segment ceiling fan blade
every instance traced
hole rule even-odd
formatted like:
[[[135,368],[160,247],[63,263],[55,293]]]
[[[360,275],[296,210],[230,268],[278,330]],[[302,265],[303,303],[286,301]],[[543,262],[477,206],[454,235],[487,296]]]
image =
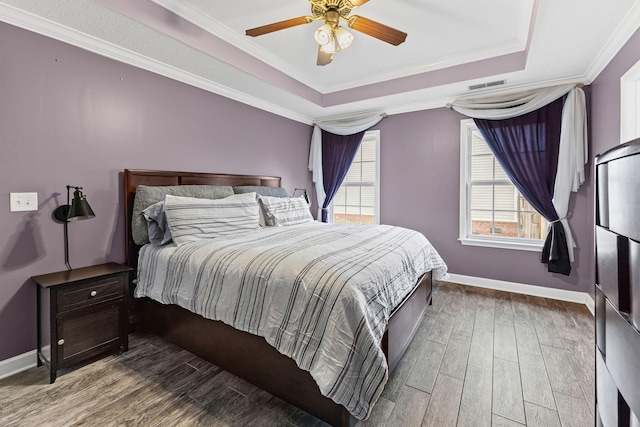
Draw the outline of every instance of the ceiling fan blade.
[[[317,65],[320,66],[324,66],[332,62],[333,58],[333,54],[324,52],[322,51],[320,45],[318,48]]]
[[[355,6],[353,7],[357,7],[361,6],[369,1],[370,0],[350,0],[351,5]]]
[[[254,37],[285,29],[300,25],[306,24],[312,22],[315,18],[308,16],[303,16],[282,21],[246,30],[246,35],[249,36]]]
[[[397,46],[405,41],[407,34],[403,32],[369,19],[357,15],[353,15],[348,20],[348,26],[353,29],[393,45]]]

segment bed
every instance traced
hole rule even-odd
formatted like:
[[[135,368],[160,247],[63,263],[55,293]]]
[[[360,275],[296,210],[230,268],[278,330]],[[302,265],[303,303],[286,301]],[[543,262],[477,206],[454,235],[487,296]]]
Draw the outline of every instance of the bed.
[[[130,319],[134,327],[148,329],[169,341],[211,362],[335,426],[355,425],[356,419],[352,413],[361,418],[371,409],[357,410],[348,400],[333,398],[345,404],[338,404],[320,392],[319,382],[309,372],[315,372],[298,357],[282,349],[276,350],[269,336],[260,336],[229,326],[231,322],[223,317],[226,322],[208,319],[166,299],[145,297],[132,299]],[[182,259],[180,252],[183,247],[162,249],[146,246],[142,249],[133,239],[132,223],[137,186],[241,186],[280,187],[280,178],[269,176],[237,175],[143,170],[124,170],[126,225],[126,251],[128,264],[137,269],[139,255],[143,282],[149,275],[147,265],[157,265],[160,255],[166,256],[169,264],[173,258]],[[395,368],[414,335],[427,305],[431,302],[432,272],[426,270],[394,305],[385,331],[379,344],[390,372]],[[318,236],[324,232],[323,225],[310,225],[298,231],[293,227],[288,229],[273,227],[259,231],[269,239],[287,239],[287,245],[291,245],[295,235],[304,232]],[[259,256],[259,252],[242,235],[216,247],[214,251],[218,253],[233,243],[254,251],[251,260]],[[441,276],[447,270],[443,262],[436,271]],[[398,234],[394,226],[383,230]],[[376,400],[381,390],[370,392]],[[377,237],[362,235],[361,240],[373,239]],[[211,243],[200,244],[198,251]],[[365,234],[364,228],[354,231]],[[168,281],[165,274],[159,281]],[[235,249],[228,249],[235,254],[240,252]],[[151,262],[144,261],[154,254]],[[161,271],[168,271],[166,265]],[[290,354],[295,360],[283,354]],[[344,406],[350,407],[351,414]],[[301,369],[299,365],[311,370]]]

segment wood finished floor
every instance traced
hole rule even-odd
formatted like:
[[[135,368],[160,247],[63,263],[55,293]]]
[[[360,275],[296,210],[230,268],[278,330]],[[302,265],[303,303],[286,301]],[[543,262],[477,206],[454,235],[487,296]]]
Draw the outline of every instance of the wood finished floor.
[[[582,427],[594,425],[594,330],[592,314],[582,305],[439,282],[434,289],[434,300],[404,358],[392,375],[370,418],[358,426],[483,426]],[[111,355],[59,376],[53,385],[47,384],[48,375],[43,367],[32,369],[0,381],[0,426],[321,426],[326,424],[207,362],[153,336],[131,335],[130,351],[121,355]]]

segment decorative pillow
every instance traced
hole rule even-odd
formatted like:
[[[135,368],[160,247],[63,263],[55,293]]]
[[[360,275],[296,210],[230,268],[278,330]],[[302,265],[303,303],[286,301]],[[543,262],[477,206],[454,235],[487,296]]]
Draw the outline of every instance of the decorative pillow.
[[[150,244],[163,245],[172,241],[172,238],[169,227],[167,223],[166,216],[164,209],[165,201],[160,201],[148,207],[142,211],[143,215],[147,222],[147,226]]]
[[[233,191],[237,194],[241,194],[245,193],[254,192],[260,196],[265,196],[286,198],[290,197],[285,188],[280,187],[262,186],[234,186]],[[263,227],[269,226],[275,224],[270,224],[270,222],[267,218],[267,213],[262,203],[260,203],[260,226]]]
[[[208,199],[219,199],[233,195],[233,190],[231,186],[193,185],[169,186],[152,186],[138,185],[134,201],[131,226],[132,226],[132,235],[134,242],[138,245],[149,243],[147,222],[144,217],[142,211],[148,207],[160,201],[164,201],[167,194]]]
[[[286,198],[281,198],[265,196],[258,196],[259,203],[265,211],[266,223],[271,226],[288,226],[305,223],[314,221],[310,212],[309,207],[304,197]]]
[[[259,228],[259,210],[255,193],[233,195],[222,199],[213,200],[167,195],[165,199],[165,212],[174,243],[181,245],[187,242],[213,238],[245,232]]]

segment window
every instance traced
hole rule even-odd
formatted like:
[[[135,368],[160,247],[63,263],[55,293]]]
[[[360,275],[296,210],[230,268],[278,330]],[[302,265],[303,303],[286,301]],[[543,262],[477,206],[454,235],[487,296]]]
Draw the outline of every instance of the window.
[[[379,148],[380,134],[378,130],[366,132],[356,154],[344,181],[332,201],[330,215],[330,222],[337,224],[379,224]]]
[[[546,234],[546,220],[534,210],[513,185],[494,156],[472,120],[461,120],[461,178],[460,201],[460,240],[462,244],[537,251],[541,250]]]

